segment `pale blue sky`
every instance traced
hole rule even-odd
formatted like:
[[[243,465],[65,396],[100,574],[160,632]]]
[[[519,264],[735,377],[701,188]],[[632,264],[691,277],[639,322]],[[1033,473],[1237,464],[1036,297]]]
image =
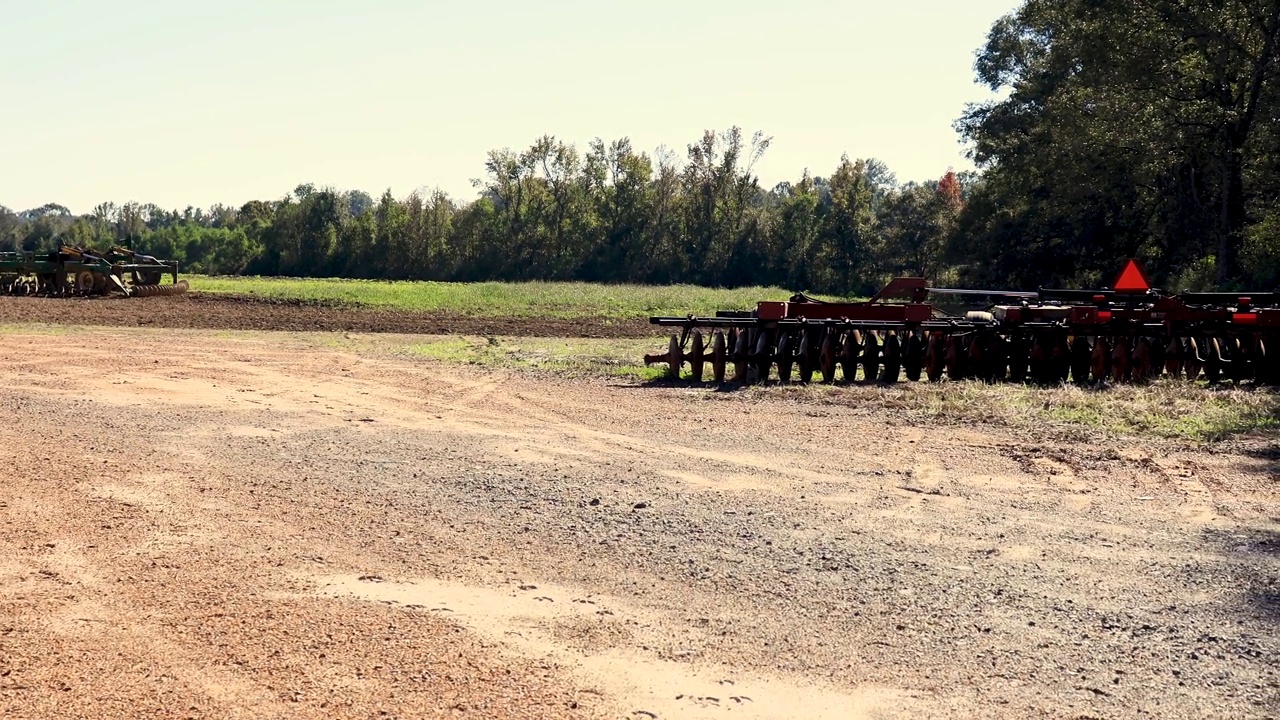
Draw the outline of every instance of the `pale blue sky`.
[[[584,146],[592,138],[629,136],[640,151],[667,145],[680,155],[706,128],[764,130],[775,142],[757,169],[765,186],[798,177],[806,166],[816,175],[829,175],[842,154],[883,159],[901,180],[936,178],[948,169],[970,168],[951,124],[967,102],[988,97],[973,81],[973,58],[992,22],[1018,5],[1012,0],[789,0],[658,0],[629,4],[567,0],[463,2],[240,0],[194,3],[177,0],[0,0],[0,203],[17,210],[57,201],[80,213],[105,200],[154,202],[169,209],[278,198],[302,182],[404,196],[416,188],[439,186],[459,199],[471,199],[488,149],[523,148],[545,132]]]

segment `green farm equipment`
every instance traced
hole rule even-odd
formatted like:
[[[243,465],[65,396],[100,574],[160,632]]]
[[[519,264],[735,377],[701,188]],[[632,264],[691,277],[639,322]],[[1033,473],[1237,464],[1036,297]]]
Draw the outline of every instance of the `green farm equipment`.
[[[104,252],[79,247],[63,246],[55,253],[38,253],[30,251],[0,252],[0,293],[16,295],[74,296],[106,295],[113,293],[129,297],[183,294],[189,289],[186,280],[178,280],[178,262],[164,261],[117,246]],[[164,283],[167,276],[172,282]]]

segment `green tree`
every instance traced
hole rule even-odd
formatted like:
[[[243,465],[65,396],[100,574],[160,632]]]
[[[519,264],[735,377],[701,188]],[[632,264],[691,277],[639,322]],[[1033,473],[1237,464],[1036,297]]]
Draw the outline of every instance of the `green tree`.
[[[968,247],[957,248],[980,270],[983,256],[1017,255],[1021,261],[986,263],[985,268],[1002,267],[1025,283],[1068,277],[1078,281],[1103,276],[1124,256],[1143,255],[1153,261],[1153,273],[1167,276],[1206,253],[1214,255],[1221,283],[1237,278],[1240,251],[1256,218],[1274,203],[1252,179],[1272,150],[1265,141],[1267,121],[1276,107],[1280,0],[1139,0],[1111,3],[1094,0],[1030,0],[994,25],[976,64],[979,79],[994,89],[1008,91],[1004,99],[971,107],[957,124],[987,176],[965,222]]]
[[[888,194],[879,217],[883,237],[881,269],[892,275],[907,275],[923,277],[936,281],[943,270],[944,256],[948,242],[956,231],[958,218],[963,204],[959,181],[954,173],[950,172],[940,181],[921,184],[911,183]]]
[[[873,269],[871,262],[878,242],[876,234],[876,220],[873,208],[874,188],[872,180],[867,174],[866,161],[851,162],[846,154],[829,181],[829,207],[823,218],[818,259],[822,281],[818,287],[826,292],[851,293],[865,293],[876,288],[870,274]]]

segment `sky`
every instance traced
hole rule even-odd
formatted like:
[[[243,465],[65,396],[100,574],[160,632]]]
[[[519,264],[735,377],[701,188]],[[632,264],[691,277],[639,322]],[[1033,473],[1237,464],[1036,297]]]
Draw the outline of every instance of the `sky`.
[[[102,201],[155,203],[173,209],[281,198],[301,182],[403,197],[414,190],[439,187],[460,201],[474,199],[488,150],[523,149],[545,133],[585,148],[590,139],[629,137],[637,151],[668,147],[679,156],[708,129],[761,130],[774,141],[756,169],[765,188],[809,172],[829,176],[843,155],[884,160],[900,181],[929,179],[972,166],[952,125],[968,103],[990,98],[989,90],[974,83],[973,62],[993,21],[1019,5],[1011,0],[649,0],[633,3],[563,0],[409,1],[184,0],[0,0],[0,204],[18,211],[54,201],[82,214]]]

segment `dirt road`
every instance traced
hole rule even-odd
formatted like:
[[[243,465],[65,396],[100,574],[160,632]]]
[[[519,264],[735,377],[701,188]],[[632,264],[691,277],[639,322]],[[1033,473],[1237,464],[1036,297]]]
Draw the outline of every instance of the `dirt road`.
[[[296,335],[81,329],[4,334],[0,442],[9,468],[0,498],[0,718],[618,717],[622,718],[1265,717],[1280,714],[1280,520],[1276,461],[1266,445],[1211,453],[1149,443],[1058,444],[977,429],[936,433],[851,407],[793,402],[786,393],[724,393],[525,374],[496,374],[388,356],[352,354]]]

